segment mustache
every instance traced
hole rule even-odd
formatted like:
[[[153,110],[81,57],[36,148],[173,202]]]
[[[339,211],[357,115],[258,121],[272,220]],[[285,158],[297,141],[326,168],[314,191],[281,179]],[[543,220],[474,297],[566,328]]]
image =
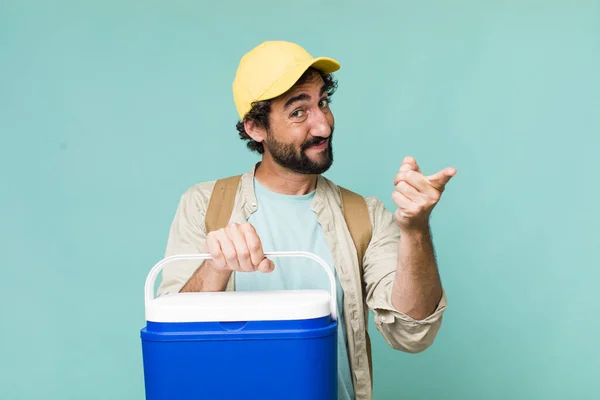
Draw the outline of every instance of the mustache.
[[[311,139],[307,141],[302,145],[302,149],[305,150],[312,146],[321,144],[324,142],[328,141],[330,142],[332,138],[333,134],[333,129],[332,127],[330,136],[326,138],[322,137],[314,137]]]

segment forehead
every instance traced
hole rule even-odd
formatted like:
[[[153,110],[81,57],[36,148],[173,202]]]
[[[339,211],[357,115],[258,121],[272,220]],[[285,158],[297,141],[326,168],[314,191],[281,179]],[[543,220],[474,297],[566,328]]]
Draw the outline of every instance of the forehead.
[[[290,89],[287,92],[280,96],[280,100],[284,102],[288,99],[303,92],[320,92],[324,85],[324,81],[320,74],[311,70],[306,76],[304,76]]]

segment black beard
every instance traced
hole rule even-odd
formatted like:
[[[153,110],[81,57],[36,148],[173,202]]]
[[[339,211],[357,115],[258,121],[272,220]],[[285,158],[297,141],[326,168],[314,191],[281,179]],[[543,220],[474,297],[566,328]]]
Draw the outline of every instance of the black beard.
[[[332,131],[331,135],[327,138],[316,137],[304,143],[301,147],[299,151],[295,148],[293,144],[287,144],[276,141],[270,133],[264,144],[277,164],[293,172],[304,174],[322,174],[330,168],[333,162],[332,138],[333,132],[333,127],[331,127]],[[320,153],[323,157],[320,161],[316,162],[310,159],[306,154],[306,150],[313,145],[320,144],[325,141],[328,141],[328,146]]]

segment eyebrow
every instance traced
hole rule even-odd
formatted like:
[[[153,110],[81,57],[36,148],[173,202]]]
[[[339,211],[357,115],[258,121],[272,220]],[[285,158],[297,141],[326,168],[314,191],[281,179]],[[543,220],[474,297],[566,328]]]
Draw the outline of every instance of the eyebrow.
[[[309,100],[312,98],[307,94],[303,93],[299,94],[299,95],[291,97],[285,102],[284,107],[283,105],[284,110],[288,109],[293,103],[304,100]],[[323,85],[320,91],[321,96],[326,92],[326,88],[327,89],[325,85]]]

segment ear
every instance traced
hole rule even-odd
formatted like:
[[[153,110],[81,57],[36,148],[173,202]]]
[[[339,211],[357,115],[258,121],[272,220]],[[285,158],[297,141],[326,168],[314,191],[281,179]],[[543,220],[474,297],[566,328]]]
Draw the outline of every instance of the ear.
[[[244,128],[247,134],[255,141],[260,143],[264,141],[267,136],[266,129],[265,129],[254,121],[247,119],[244,122]]]

